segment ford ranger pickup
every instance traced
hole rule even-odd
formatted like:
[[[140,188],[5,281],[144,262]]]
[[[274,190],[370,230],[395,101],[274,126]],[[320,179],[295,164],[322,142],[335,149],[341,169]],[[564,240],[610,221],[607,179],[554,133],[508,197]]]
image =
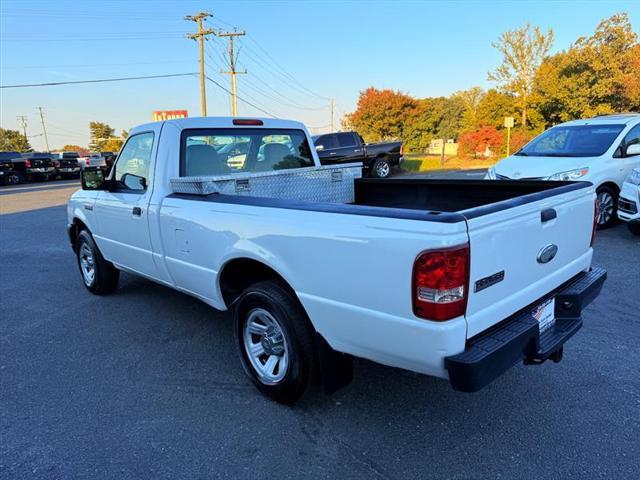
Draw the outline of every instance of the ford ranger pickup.
[[[232,311],[235,339],[244,371],[261,392],[283,403],[294,403],[317,377],[329,393],[351,381],[353,356],[449,380],[455,390],[477,391],[517,363],[534,364],[562,360],[564,344],[582,327],[582,311],[600,292],[607,272],[591,265],[595,227],[595,189],[590,182],[550,181],[468,181],[409,179],[361,179],[362,163],[322,166],[307,129],[300,123],[281,119],[205,118],[176,119],[142,125],[132,130],[109,173],[91,166],[82,170],[82,187],[68,202],[68,233],[85,287],[96,295],[114,293],[121,271],[139,275],[202,300],[216,309]],[[235,143],[244,145],[242,163],[228,146]]]

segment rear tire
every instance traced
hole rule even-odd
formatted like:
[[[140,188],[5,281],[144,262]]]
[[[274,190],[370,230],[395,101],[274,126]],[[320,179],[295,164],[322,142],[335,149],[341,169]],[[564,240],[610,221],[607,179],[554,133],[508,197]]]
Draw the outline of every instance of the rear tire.
[[[391,174],[391,165],[386,158],[380,158],[375,160],[371,168],[371,176],[375,178],[388,178]]]
[[[9,185],[15,185],[20,184],[22,180],[18,172],[10,172],[6,177],[6,183]]]
[[[263,281],[248,287],[238,299],[234,314],[234,326],[240,358],[244,371],[257,388],[265,395],[283,404],[293,404],[304,394],[312,381],[315,369],[314,340],[314,331],[304,310],[292,293],[275,281]]]
[[[117,289],[119,281],[119,270],[114,267],[111,263],[104,259],[93,239],[90,233],[86,230],[82,230],[79,234],[76,244],[76,249],[78,264],[83,282],[86,288],[92,293],[97,295],[101,295],[113,293]]]
[[[597,206],[598,210],[597,217],[597,229],[605,229],[614,225],[617,218],[617,214],[618,194],[611,188],[607,186],[601,186],[596,190],[597,200]]]

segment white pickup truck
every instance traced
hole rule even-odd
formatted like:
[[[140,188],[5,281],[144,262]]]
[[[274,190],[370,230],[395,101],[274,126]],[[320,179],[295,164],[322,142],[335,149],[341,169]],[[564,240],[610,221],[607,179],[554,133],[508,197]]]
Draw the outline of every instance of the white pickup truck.
[[[132,130],[107,179],[102,169],[83,169],[82,187],[68,203],[68,233],[86,288],[97,295],[116,291],[120,271],[137,274],[200,299],[218,310],[233,310],[236,340],[245,372],[262,392],[281,402],[292,403],[302,395],[313,378],[320,378],[329,393],[350,382],[353,356],[446,379],[459,391],[476,391],[522,360],[528,365],[561,360],[564,344],[582,325],[581,310],[599,294],[606,277],[604,269],[592,268],[595,188],[588,182],[508,181],[441,181],[405,178],[385,180],[360,178],[361,164],[321,166],[307,130],[299,122],[265,119],[187,118],[142,125]],[[244,145],[243,161],[238,162],[233,143]]]

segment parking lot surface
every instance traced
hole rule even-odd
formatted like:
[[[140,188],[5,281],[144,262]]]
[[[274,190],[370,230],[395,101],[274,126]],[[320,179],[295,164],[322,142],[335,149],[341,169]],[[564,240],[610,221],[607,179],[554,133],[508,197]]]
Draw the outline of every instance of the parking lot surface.
[[[516,366],[479,393],[465,394],[453,391],[445,381],[357,360],[353,384],[329,397],[314,389],[296,407],[285,407],[265,399],[248,383],[237,360],[229,315],[215,311],[195,299],[137,277],[122,275],[120,289],[110,297],[95,297],[84,291],[66,235],[64,200],[76,186],[50,183],[0,190],[0,273],[2,311],[0,323],[0,478],[253,478],[520,478],[640,478],[640,313],[640,241],[622,225],[598,233],[594,262],[610,273],[601,296],[584,312],[584,328],[566,345],[564,361],[535,367]]]

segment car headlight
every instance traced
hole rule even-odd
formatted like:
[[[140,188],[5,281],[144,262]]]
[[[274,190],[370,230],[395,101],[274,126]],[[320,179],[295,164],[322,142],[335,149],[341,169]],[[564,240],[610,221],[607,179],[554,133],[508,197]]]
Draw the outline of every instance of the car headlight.
[[[498,177],[496,177],[495,167],[490,167],[487,172],[487,173],[484,178],[485,179],[494,180]]]
[[[640,185],[640,169],[633,169],[627,181],[635,185]]]
[[[589,169],[587,166],[582,168],[568,171],[564,172],[560,172],[550,176],[547,180],[562,181],[569,181],[576,180],[582,177],[588,173]]]

